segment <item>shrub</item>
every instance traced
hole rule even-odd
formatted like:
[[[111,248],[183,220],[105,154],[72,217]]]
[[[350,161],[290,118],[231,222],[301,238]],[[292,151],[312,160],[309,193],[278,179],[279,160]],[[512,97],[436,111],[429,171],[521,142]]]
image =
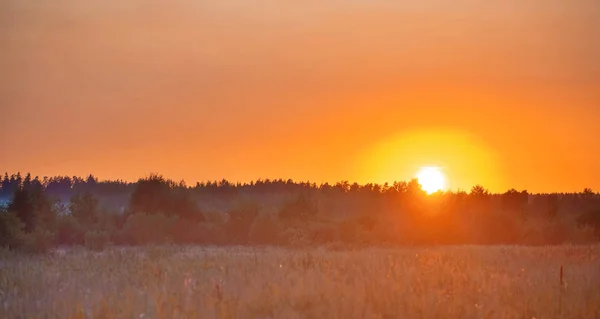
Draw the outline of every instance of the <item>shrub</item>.
[[[364,214],[366,215],[362,215],[357,218],[357,222],[361,225],[364,230],[369,231],[373,231],[377,225],[377,220],[373,215],[369,214]]]
[[[256,244],[265,245],[274,245],[279,243],[280,236],[279,235],[279,226],[276,220],[269,216],[261,216],[255,220],[250,229],[249,236],[251,242]]]
[[[182,219],[178,219],[173,227],[173,235],[172,239],[174,243],[183,244],[190,244],[199,242],[200,235],[198,232],[198,223],[191,221]]]
[[[89,249],[95,251],[102,251],[109,244],[110,236],[108,232],[104,231],[88,231],[85,235],[85,246]]]
[[[229,237],[236,243],[243,243],[247,242],[249,235],[249,231],[255,220],[258,216],[261,209],[259,205],[253,202],[240,202],[232,209],[227,213],[228,219],[226,226]]]
[[[133,241],[129,236],[123,228],[112,233],[111,238],[112,242],[117,245],[129,245],[133,244]]]
[[[37,228],[51,229],[54,230],[56,225],[56,213],[53,209],[51,201],[47,198],[41,185],[37,185],[28,188],[24,187],[17,188],[14,193],[11,202],[8,204],[7,211],[15,213],[24,225],[24,231],[28,233],[33,231]]]
[[[168,238],[173,240],[174,243],[181,244],[223,244],[227,243],[225,232],[222,226],[216,223],[201,223],[183,219],[179,219],[173,226],[172,231],[172,236]]]
[[[196,222],[202,222],[206,220],[205,216],[199,209],[197,204],[191,195],[189,191],[185,188],[179,187],[171,191],[170,201],[171,201],[171,213],[181,218]]]
[[[58,244],[67,245],[73,245],[84,244],[85,230],[83,226],[72,216],[68,215],[63,215],[58,218],[57,240]]]
[[[583,228],[585,227],[593,229],[593,232],[596,234],[597,238],[600,238],[600,209],[595,209],[597,210],[592,210],[585,213],[580,216],[577,221],[578,225],[578,226]]]
[[[307,233],[304,229],[294,227],[290,227],[283,231],[281,236],[285,244],[290,246],[299,248],[303,247],[310,246],[311,243]]]
[[[70,202],[69,209],[71,214],[77,221],[83,225],[88,225],[94,223],[97,219],[99,214],[98,209],[98,201],[93,195],[89,193],[82,194],[84,195],[77,194],[71,197]]]
[[[179,219],[174,226],[173,234],[172,238],[175,243],[184,244],[222,244],[226,243],[226,239],[224,230],[222,226],[216,223],[201,223],[183,219]]]
[[[56,238],[55,234],[49,231],[38,228],[32,232],[24,234],[21,238],[19,248],[23,251],[27,253],[46,253],[51,250],[54,246]]]
[[[312,243],[320,244],[324,244],[332,242],[336,240],[337,235],[337,231],[335,225],[325,224],[316,224],[310,227],[310,239]]]
[[[23,224],[24,229],[26,232],[30,232],[34,230],[36,226],[37,222],[37,218],[35,208],[33,196],[29,190],[22,188],[18,188],[14,193],[11,201],[8,206],[8,211],[14,213],[20,220]]]
[[[169,258],[179,251],[182,251],[176,246],[167,244],[165,245],[151,245],[144,248],[144,252],[146,257],[150,260],[154,262],[161,260],[167,259]]]
[[[149,215],[143,214],[133,214],[128,217],[123,227],[122,233],[121,235],[126,243],[137,244],[159,244],[169,242],[172,238],[178,218],[174,216],[167,216],[160,214],[153,214]]]
[[[0,211],[0,247],[11,249],[15,249],[19,246],[19,242],[22,238],[23,234],[22,230],[24,226],[20,220],[15,213],[11,213],[5,212]]]
[[[352,249],[353,247],[345,243],[339,241],[335,241],[324,245],[325,250],[330,251],[347,251]]]
[[[573,244],[591,244],[597,242],[600,237],[598,230],[590,226],[582,226],[572,230],[570,235],[568,241]]]
[[[302,194],[298,196],[285,202],[281,208],[279,212],[279,218],[283,220],[295,220],[306,221],[314,217],[318,212],[318,208],[315,202],[306,195]]]
[[[116,223],[117,225],[117,220],[120,216],[118,214],[109,212],[103,210],[99,215],[96,223],[90,226],[89,230],[100,232],[106,232],[112,239],[117,230]]]
[[[354,220],[350,219],[340,223],[338,232],[339,236],[339,240],[345,243],[352,244],[363,244],[371,242],[373,237],[369,231],[363,228],[363,227],[358,220]]]
[[[359,224],[353,220],[348,220],[341,222],[338,226],[338,230],[339,238],[342,242],[349,243],[355,243],[357,240],[357,235],[359,227]]]
[[[196,243],[203,244],[225,244],[227,241],[227,237],[223,226],[217,223],[201,223],[197,225],[197,234],[198,242]]]

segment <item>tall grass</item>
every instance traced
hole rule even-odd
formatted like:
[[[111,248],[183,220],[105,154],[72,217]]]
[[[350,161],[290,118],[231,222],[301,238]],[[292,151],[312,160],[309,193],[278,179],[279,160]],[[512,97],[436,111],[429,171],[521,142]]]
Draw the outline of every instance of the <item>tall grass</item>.
[[[491,247],[473,246],[393,249],[371,248],[356,250],[330,250],[325,248],[305,250],[289,250],[269,248],[216,248],[165,246],[126,248],[112,247],[103,252],[94,252],[78,249],[47,255],[0,254],[0,317],[7,318],[346,318],[600,318],[600,246],[584,246],[528,247],[498,246]],[[564,266],[564,279],[560,281],[560,265]]]

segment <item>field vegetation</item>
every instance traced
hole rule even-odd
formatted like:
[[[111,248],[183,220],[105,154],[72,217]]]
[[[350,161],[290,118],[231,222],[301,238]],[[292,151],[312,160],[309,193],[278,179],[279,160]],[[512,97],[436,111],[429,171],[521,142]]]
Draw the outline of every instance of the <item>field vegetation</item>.
[[[551,247],[483,246],[343,249],[339,247],[325,247],[310,249],[255,248],[245,247],[213,248],[204,247],[156,246],[141,248],[112,248],[99,253],[81,249],[72,249],[44,255],[29,255],[3,256],[0,272],[0,311],[7,318],[347,318],[600,318],[600,246],[567,246]],[[560,276],[561,266],[565,269],[562,282]]]

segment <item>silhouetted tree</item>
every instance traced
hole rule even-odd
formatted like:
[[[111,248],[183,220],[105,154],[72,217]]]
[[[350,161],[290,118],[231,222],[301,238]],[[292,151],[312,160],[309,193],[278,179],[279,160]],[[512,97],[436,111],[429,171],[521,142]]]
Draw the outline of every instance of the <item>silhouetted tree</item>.
[[[139,180],[131,196],[129,206],[129,212],[133,214],[137,213],[152,214],[161,214],[170,215],[174,213],[171,210],[171,189],[175,184],[170,180],[165,179],[162,175],[152,174],[148,177]]]
[[[0,248],[4,248],[13,249],[17,248],[21,243],[22,237],[22,233],[23,225],[20,219],[12,212],[7,212],[0,209]]]
[[[193,220],[197,222],[202,222],[206,219],[203,214],[199,209],[195,201],[191,196],[190,191],[186,188],[181,186],[171,191],[170,199],[171,203],[171,209],[174,214],[182,218],[189,220]]]
[[[51,195],[55,196],[64,197],[70,197],[71,191],[72,191],[73,183],[71,178],[67,176],[57,176],[49,179],[48,183],[46,186],[46,192]]]
[[[165,178],[159,175],[153,174],[147,178],[139,180],[130,198],[129,213],[133,214],[137,213],[154,214],[175,215],[184,218],[203,222],[204,218],[184,184],[177,185],[172,181]]]
[[[88,225],[88,226],[97,221],[99,212],[98,211],[98,201],[91,193],[87,192],[82,195],[77,194],[71,197],[69,207],[70,214],[80,223],[83,225]]]
[[[18,188],[16,187],[21,187],[22,185],[23,180],[20,172],[16,172],[18,173],[14,176],[14,186],[12,187]]]
[[[253,202],[244,202],[239,204],[228,212],[227,230],[230,236],[234,239],[236,243],[247,242],[250,229],[260,212],[260,206]]]
[[[514,189],[511,189],[502,195],[502,204],[504,209],[510,212],[522,215],[524,214],[528,201],[529,197],[528,191],[524,190],[520,192]]]
[[[484,186],[478,185],[476,185],[472,187],[470,194],[472,196],[475,198],[484,198],[490,195],[488,190],[483,187]]]
[[[30,189],[32,185],[31,186],[32,178],[32,177],[30,173],[28,172],[26,175],[24,181],[23,179],[23,183],[22,187],[26,189]]]
[[[72,215],[62,215],[58,217],[57,238],[58,244],[63,245],[70,245],[83,244],[86,228],[79,223]]]
[[[578,218],[577,222],[580,227],[584,226],[588,226],[593,228],[595,233],[600,240],[600,209],[597,208],[589,211],[583,214]]]
[[[408,214],[410,218],[413,218],[424,213],[427,193],[422,189],[420,184],[417,179],[411,179],[408,183],[400,184],[399,183],[398,194],[402,204],[403,210]]]
[[[589,235],[589,228],[598,228],[598,211],[600,196],[589,189],[574,193],[552,194],[530,194],[526,191],[509,190],[502,194],[492,194],[480,185],[474,186],[469,194],[461,191],[426,195],[416,179],[381,185],[374,183],[361,184],[344,181],[335,184],[303,182],[280,179],[261,179],[245,183],[222,180],[199,182],[191,189],[183,182],[176,183],[159,175],[153,174],[134,183],[100,180],[91,174],[84,178],[75,176],[34,177],[27,173],[23,179],[20,173],[10,175],[7,171],[1,181],[0,195],[10,199],[5,216],[11,215],[17,222],[12,224],[30,233],[41,230],[39,238],[50,238],[55,231],[61,244],[82,243],[85,234],[90,231],[111,234],[116,242],[127,243],[161,242],[168,239],[189,243],[266,243],[273,242],[304,244],[311,242],[320,243],[342,239],[353,243],[374,241],[381,242],[441,244],[475,243],[484,244],[537,242],[554,244]],[[257,205],[276,205],[283,197],[287,198],[275,215],[280,221],[266,215],[259,217]],[[63,214],[56,220],[61,202],[68,202],[73,215]],[[199,204],[210,209],[209,222],[205,223]],[[227,210],[228,203],[240,198],[251,198]],[[559,215],[573,214],[574,218],[553,218]],[[136,240],[117,240],[132,235]],[[270,229],[272,234],[264,236],[260,233]],[[48,199],[56,197],[62,201],[57,203]],[[11,225],[11,218],[1,219]],[[122,212],[126,214],[112,214],[107,211]],[[31,239],[38,235],[23,234]],[[319,211],[318,206],[324,213],[315,218]],[[525,221],[520,216],[530,217]]]
[[[5,196],[10,196],[14,191],[15,190],[11,189],[11,183],[7,172],[5,172],[3,179],[0,185],[0,195]]]
[[[90,174],[87,178],[86,183],[91,186],[93,186],[97,184],[98,183],[98,179],[92,174]]]
[[[315,202],[310,199],[306,194],[302,193],[296,197],[285,202],[281,208],[279,212],[279,218],[283,220],[295,220],[306,221],[314,217],[318,212],[318,208]]]
[[[42,185],[38,183],[31,183],[28,192],[31,201],[33,205],[34,211],[34,219],[37,227],[41,229],[52,231],[56,230],[56,213],[53,208],[53,204],[48,197],[47,197]]]
[[[20,186],[14,193],[12,199],[7,208],[8,212],[14,213],[19,220],[23,223],[23,228],[26,232],[30,232],[34,230],[37,224],[37,218],[34,204],[32,196],[30,190],[26,189]]]

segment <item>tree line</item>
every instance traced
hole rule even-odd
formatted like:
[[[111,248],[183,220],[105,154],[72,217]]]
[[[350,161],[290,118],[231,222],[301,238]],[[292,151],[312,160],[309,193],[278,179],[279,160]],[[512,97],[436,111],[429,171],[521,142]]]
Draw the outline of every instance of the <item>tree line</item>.
[[[58,246],[84,245],[92,249],[102,249],[107,245],[138,245],[167,243],[217,245],[271,245],[294,246],[328,245],[408,245],[459,244],[521,244],[536,245],[596,242],[600,240],[600,196],[589,189],[576,193],[534,194],[513,189],[494,195],[478,184],[469,191],[443,192],[427,195],[416,180],[397,182],[390,184],[360,184],[344,181],[333,184],[320,184],[287,180],[259,180],[246,183],[232,183],[226,180],[202,182],[189,187],[184,181],[176,182],[157,174],[151,174],[134,182],[100,180],[91,174],[86,178],[62,176],[38,178],[27,175],[5,173],[0,186],[0,198],[6,203],[0,207],[0,246],[10,249],[34,252],[43,252]]]

